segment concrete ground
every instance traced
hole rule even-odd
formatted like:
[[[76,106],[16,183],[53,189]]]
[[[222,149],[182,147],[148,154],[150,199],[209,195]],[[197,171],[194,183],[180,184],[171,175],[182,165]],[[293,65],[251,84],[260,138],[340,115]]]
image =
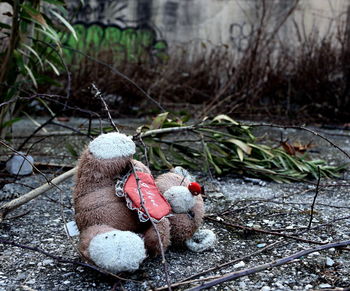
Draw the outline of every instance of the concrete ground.
[[[302,228],[309,224],[311,205],[315,195],[315,184],[304,183],[279,184],[255,179],[239,178],[234,176],[210,179],[199,174],[199,178],[207,187],[205,228],[213,230],[217,236],[217,244],[210,250],[200,253],[193,253],[185,249],[170,248],[166,254],[171,283],[178,284],[177,290],[184,290],[202,283],[205,277],[217,278],[231,272],[246,269],[284,257],[289,256],[301,250],[318,246],[314,242],[328,243],[350,239],[350,190],[350,176],[348,171],[343,174],[342,179],[321,181],[326,187],[321,187],[316,201],[313,223],[309,232]],[[6,220],[0,226],[0,239],[20,244],[20,247],[0,243],[0,290],[150,290],[163,286],[165,282],[164,270],[160,258],[146,260],[138,271],[132,274],[122,274],[120,279],[101,274],[89,268],[73,263],[62,263],[56,258],[61,257],[70,261],[82,262],[75,249],[77,237],[68,239],[63,227],[64,221],[71,221],[74,215],[71,198],[74,181],[70,179],[59,185],[62,190],[53,189],[9,214]],[[341,287],[350,287],[350,251],[332,248],[299,258],[292,262],[215,286],[210,290],[313,290]],[[32,147],[32,154],[36,161],[60,164],[75,164],[69,144],[74,148],[82,148],[84,143],[88,142],[88,138],[68,136],[63,137],[51,136]],[[323,140],[303,131],[260,128],[256,133],[271,142],[279,139],[281,130],[290,140],[313,141],[315,154],[333,163],[350,162],[346,156]],[[40,174],[36,173],[30,176],[23,177],[13,183],[12,179],[4,174],[2,188],[0,193],[1,203],[6,202],[5,198],[19,196],[44,183],[45,179]],[[350,132],[335,130],[324,131],[323,134],[342,148],[346,152],[350,153]],[[16,136],[27,135],[31,127],[28,123],[18,124]],[[58,167],[46,171],[49,177],[62,173]],[[44,251],[53,257],[22,247],[30,247]],[[71,125],[75,127],[84,124],[84,120],[75,120]],[[225,266],[202,274],[198,274],[225,263],[229,263]],[[178,285],[183,280],[194,280],[191,284]],[[282,233],[295,238],[288,238],[275,234]],[[63,130],[49,127],[49,132]],[[23,139],[15,138],[14,143],[19,144]],[[261,233],[266,229],[274,234]],[[4,152],[1,160],[5,160],[7,152]],[[125,121],[125,130],[131,130]],[[241,229],[231,225],[241,225]]]

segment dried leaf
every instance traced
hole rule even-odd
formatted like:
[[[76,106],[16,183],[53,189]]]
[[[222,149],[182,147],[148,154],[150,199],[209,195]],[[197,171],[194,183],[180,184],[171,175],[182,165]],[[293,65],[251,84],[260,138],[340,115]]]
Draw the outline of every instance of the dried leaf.
[[[236,145],[247,154],[250,155],[252,150],[252,148],[247,144],[238,139],[228,139],[227,142],[234,143]]]

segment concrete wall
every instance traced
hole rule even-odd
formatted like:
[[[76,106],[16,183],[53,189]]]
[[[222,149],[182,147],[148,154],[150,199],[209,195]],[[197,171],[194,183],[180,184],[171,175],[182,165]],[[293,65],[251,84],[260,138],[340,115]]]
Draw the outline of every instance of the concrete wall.
[[[263,8],[263,0],[85,0],[83,6],[80,0],[66,1],[75,23],[79,23],[87,28],[93,23],[102,27],[98,28],[93,27],[89,33],[84,32],[82,26],[79,26],[79,32],[85,35],[81,39],[82,44],[91,41],[106,48],[120,44],[128,48],[128,55],[135,44],[140,44],[135,50],[141,55],[143,47],[161,54],[165,43],[170,52],[180,46],[190,48],[195,53],[206,44],[206,48],[210,45],[216,46],[222,44],[228,45],[235,52],[244,52],[248,45],[250,37],[260,26]],[[336,33],[340,26],[344,28],[347,18],[350,23],[350,15],[347,15],[347,10],[350,5],[350,0],[299,0],[299,4],[291,16],[279,30],[275,41],[290,45],[296,45],[312,33],[320,39],[331,34],[336,39]],[[266,0],[266,15],[264,23],[267,30],[273,31],[283,19],[295,0]],[[9,10],[9,5],[5,3],[0,3],[0,13]],[[1,13],[0,17],[2,21],[9,22],[9,18]],[[98,40],[107,36],[107,39],[100,42]],[[143,29],[141,33],[137,33],[141,27]],[[106,31],[111,25],[113,29]]]
[[[99,22],[108,25],[114,24],[120,27],[135,27],[147,25],[153,28],[158,37],[166,40],[170,49],[180,44],[186,44],[198,42],[217,44],[226,44],[239,51],[244,51],[247,46],[250,35],[260,26],[263,0],[122,0],[85,0],[85,6],[78,9],[78,1],[69,1],[72,10],[78,11],[76,21],[88,23]],[[349,0],[300,0],[298,7],[292,15],[279,31],[277,39],[288,43],[295,44],[299,36],[301,41],[311,33],[317,34],[319,38],[335,33],[338,27],[346,22],[346,14],[347,8],[350,4]],[[273,31],[283,19],[295,0],[266,0],[267,5],[265,23],[269,30]]]

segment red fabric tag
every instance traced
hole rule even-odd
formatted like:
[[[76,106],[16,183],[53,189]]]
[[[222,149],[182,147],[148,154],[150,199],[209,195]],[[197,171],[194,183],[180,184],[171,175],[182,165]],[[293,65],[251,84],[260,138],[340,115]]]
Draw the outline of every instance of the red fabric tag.
[[[140,172],[136,172],[139,179],[139,184],[142,195],[143,195],[144,205],[147,209],[151,217],[157,220],[160,220],[171,212],[171,206],[160,192],[157,187],[155,183],[154,179],[151,174]],[[124,186],[124,191],[132,202],[133,208],[137,208],[145,214],[145,218],[147,215],[141,205],[141,201],[135,177],[135,176],[132,172],[128,178]]]

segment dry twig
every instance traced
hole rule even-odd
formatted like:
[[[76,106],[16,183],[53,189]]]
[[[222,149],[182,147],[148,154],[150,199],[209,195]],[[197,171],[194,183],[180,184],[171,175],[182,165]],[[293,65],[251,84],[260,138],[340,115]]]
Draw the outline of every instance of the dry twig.
[[[241,229],[247,231],[262,233],[277,236],[295,240],[298,241],[306,243],[321,245],[324,245],[328,243],[326,242],[320,242],[312,240],[310,240],[298,237],[298,236],[272,231],[257,228],[249,227],[220,220],[214,219],[210,217],[206,217],[205,219],[215,222],[220,223],[232,228],[236,228]]]
[[[0,223],[1,223],[9,212],[12,211],[17,208],[33,199],[37,197],[43,193],[54,187],[57,187],[60,191],[60,188],[56,185],[58,184],[70,177],[74,175],[76,171],[76,168],[74,168],[70,170],[51,180],[37,188],[25,194],[18,198],[14,199],[0,207]]]
[[[156,233],[158,241],[160,248],[162,259],[162,263],[164,267],[164,270],[167,283],[168,287],[168,290],[171,291],[171,281],[170,279],[166,261],[165,256],[163,244],[157,227],[149,213],[148,209],[145,206],[143,195],[139,184],[140,179],[137,174],[134,166],[132,162],[130,162],[132,171],[135,176],[135,178],[140,199],[141,205],[150,221]]]
[[[315,204],[319,191],[319,186],[321,178],[320,169],[318,166],[318,180],[317,182],[315,194],[313,200],[311,207],[310,218],[309,223],[307,228],[309,229],[307,230],[310,230],[312,223],[314,212],[314,208]]]
[[[350,245],[350,239],[345,241],[336,242],[327,244],[313,248],[305,249],[294,254],[290,256],[284,257],[271,262],[267,263],[243,270],[230,273],[223,276],[222,277],[203,284],[199,286],[189,289],[191,291],[197,291],[205,289],[225,282],[234,280],[241,277],[250,275],[259,272],[291,262],[303,256],[316,252],[333,248],[343,247],[349,245]]]
[[[88,268],[99,272],[103,274],[109,275],[120,280],[129,281],[134,281],[132,280],[123,278],[112,273],[108,272],[93,265],[72,260],[67,259],[60,256],[56,256],[47,252],[36,247],[29,246],[2,239],[0,237],[0,243],[17,247],[24,249],[25,249],[40,253],[53,259],[56,260],[61,263],[68,264],[72,264]]]
[[[201,281],[206,280],[204,281],[221,277],[221,276],[206,277],[201,279],[196,280],[192,280],[195,278],[203,275],[209,273],[236,263],[247,259],[253,256],[255,256],[271,248],[276,246],[277,244],[281,243],[281,241],[277,241],[257,251],[247,255],[230,261],[208,269],[195,274],[184,279],[179,282],[175,283],[172,284],[171,287],[176,287]],[[159,291],[164,290],[168,287],[167,286],[163,286],[163,287],[156,288],[155,291]]]
[[[99,89],[98,89],[94,83],[92,83],[93,90],[95,91],[95,97],[99,98],[103,104],[108,115],[109,120],[112,126],[116,132],[119,132],[119,130],[115,123],[114,122],[109,109],[107,104],[102,96],[102,94]]]
[[[306,131],[314,135],[319,137],[324,140],[332,146],[339,150],[341,152],[348,158],[350,159],[350,154],[334,143],[326,137],[320,134],[320,133],[310,129],[304,126],[294,126],[290,125],[286,126],[274,124],[264,123],[259,123],[255,124],[252,124],[248,126],[255,127],[261,127],[263,126],[275,128],[285,128],[283,129],[289,128],[293,129],[302,130]]]

